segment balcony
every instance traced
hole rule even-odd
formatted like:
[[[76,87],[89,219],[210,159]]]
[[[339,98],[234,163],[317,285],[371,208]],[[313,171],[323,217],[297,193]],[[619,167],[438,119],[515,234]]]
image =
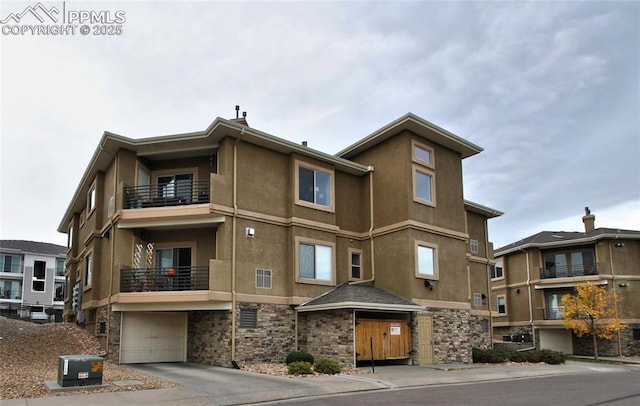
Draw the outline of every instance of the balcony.
[[[128,209],[158,207],[166,207],[190,205],[209,203],[210,180],[201,180],[199,181],[181,181],[176,184],[156,184],[137,186],[124,186],[124,200],[123,205],[124,209]]]
[[[598,268],[596,264],[592,264],[588,265],[559,266],[552,266],[548,268],[540,268],[540,278],[543,279],[555,278],[578,277],[583,276],[598,275]]]
[[[546,320],[562,320],[565,309],[564,307],[558,307],[556,308],[544,308],[542,309],[543,315],[543,319]]]
[[[143,269],[121,269],[120,274],[120,293],[141,292],[167,292],[186,291],[209,290],[209,268],[206,266],[198,267],[155,268]]]

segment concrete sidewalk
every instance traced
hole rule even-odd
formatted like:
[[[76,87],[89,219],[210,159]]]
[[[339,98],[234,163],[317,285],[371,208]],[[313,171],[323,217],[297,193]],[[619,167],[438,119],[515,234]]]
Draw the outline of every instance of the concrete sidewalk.
[[[325,376],[299,378],[275,377],[225,368],[197,365],[176,364],[154,374],[181,384],[178,388],[59,396],[42,398],[3,400],[2,406],[24,406],[47,405],[56,406],[117,405],[121,404],[152,405],[228,405],[251,404],[289,399],[300,399],[344,393],[414,387],[542,377],[557,375],[612,372],[640,368],[640,364],[630,365],[610,365],[569,361],[563,365],[501,365],[497,366],[483,365],[439,365],[426,367],[412,366],[390,366],[376,367],[374,374]],[[183,372],[176,374],[176,369]]]

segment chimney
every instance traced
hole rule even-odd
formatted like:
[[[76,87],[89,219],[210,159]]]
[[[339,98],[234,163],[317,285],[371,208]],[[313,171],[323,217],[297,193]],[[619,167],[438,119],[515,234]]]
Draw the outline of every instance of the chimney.
[[[585,226],[585,233],[589,233],[595,229],[595,216],[591,214],[590,208],[586,207],[585,208],[585,216],[582,217],[582,220]]]

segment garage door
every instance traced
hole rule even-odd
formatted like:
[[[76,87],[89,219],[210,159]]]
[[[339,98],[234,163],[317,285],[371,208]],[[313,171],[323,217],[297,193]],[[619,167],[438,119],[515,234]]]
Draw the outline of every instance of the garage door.
[[[173,362],[186,362],[187,318],[186,313],[172,312],[124,312],[122,320],[120,354],[120,363]]]
[[[563,329],[539,329],[540,347],[542,349],[549,349],[562,352],[566,354],[573,354],[571,330]]]

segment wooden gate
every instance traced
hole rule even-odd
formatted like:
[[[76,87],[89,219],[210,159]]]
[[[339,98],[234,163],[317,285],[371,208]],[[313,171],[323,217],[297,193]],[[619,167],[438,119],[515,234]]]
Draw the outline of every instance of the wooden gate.
[[[372,341],[373,343],[373,360],[386,360],[409,359],[411,350],[411,332],[408,320],[363,319],[356,320],[356,330],[355,334],[356,346],[356,360],[361,361],[370,361],[372,358]]]

